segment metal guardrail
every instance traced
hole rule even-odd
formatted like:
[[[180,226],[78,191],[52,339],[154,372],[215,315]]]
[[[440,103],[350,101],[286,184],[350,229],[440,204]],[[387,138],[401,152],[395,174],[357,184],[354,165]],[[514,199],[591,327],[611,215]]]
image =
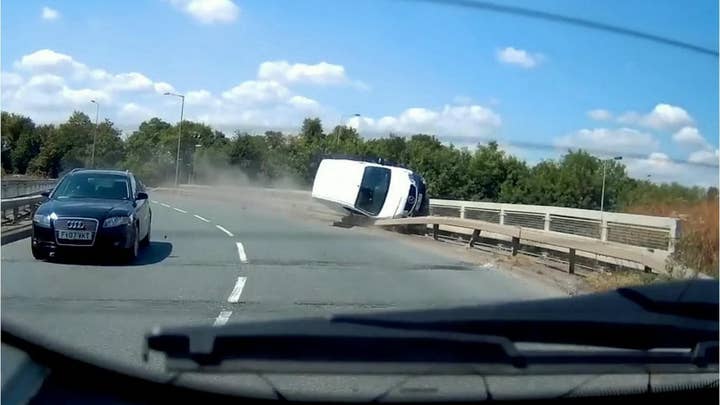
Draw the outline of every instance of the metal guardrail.
[[[389,227],[407,225],[432,225],[432,234],[434,239],[438,239],[441,226],[452,231],[462,230],[471,235],[469,243],[470,248],[475,244],[483,232],[511,238],[513,256],[517,255],[521,240],[568,250],[569,273],[574,274],[578,251],[629,261],[642,265],[646,272],[665,269],[665,261],[663,257],[651,253],[644,249],[612,242],[608,242],[548,232],[542,230],[526,228],[519,226],[492,223],[472,219],[436,216],[394,219],[374,220],[374,226]]]
[[[589,238],[605,242],[615,242],[627,245],[672,252],[680,231],[679,220],[672,218],[618,213],[559,207],[451,200],[431,199],[430,204],[431,215],[480,220],[501,225],[515,225],[520,227]]]
[[[9,178],[6,176],[2,178],[1,185],[1,195],[3,199],[26,196],[36,195],[43,191],[52,189],[55,186],[57,179],[48,179],[34,180]]]
[[[42,202],[46,200],[46,197],[39,195],[33,195],[35,196],[20,197],[0,200],[0,209],[2,212],[3,224],[7,223],[11,224],[16,222],[25,216],[33,212],[35,207]]]
[[[2,197],[0,210],[2,215],[2,221],[3,225],[12,224],[17,222],[22,218],[31,214],[36,206],[46,199],[39,193],[52,190],[58,180],[54,179],[18,179],[6,176],[2,178],[1,185]]]

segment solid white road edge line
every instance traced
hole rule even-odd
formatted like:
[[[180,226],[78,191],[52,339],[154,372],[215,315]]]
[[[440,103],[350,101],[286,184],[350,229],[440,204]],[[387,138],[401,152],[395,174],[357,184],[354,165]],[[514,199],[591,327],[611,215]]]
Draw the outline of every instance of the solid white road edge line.
[[[229,231],[223,227],[219,225],[215,225],[217,226],[215,227],[227,234],[228,236],[233,237],[234,235]]]
[[[173,209],[179,212],[184,213],[185,213],[186,215],[187,211],[174,207]]]
[[[171,206],[167,204],[163,203],[161,203],[159,204],[165,207],[170,208],[171,208]]]
[[[242,263],[247,263],[247,258],[243,244],[240,242],[236,242],[239,258],[241,262]]]
[[[246,277],[238,277],[238,278],[232,291],[227,301],[231,303],[236,303],[238,302],[243,289],[246,282]]]
[[[221,326],[225,325],[228,321],[232,314],[232,311],[221,311],[215,320],[213,324],[213,326]]]
[[[193,216],[200,220],[205,222],[207,223],[211,222],[205,218],[202,217],[198,215],[194,214]]]

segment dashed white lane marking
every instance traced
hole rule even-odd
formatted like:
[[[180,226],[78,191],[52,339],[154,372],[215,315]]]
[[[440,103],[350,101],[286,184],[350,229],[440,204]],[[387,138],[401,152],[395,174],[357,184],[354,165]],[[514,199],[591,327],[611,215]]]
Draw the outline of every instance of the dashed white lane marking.
[[[222,326],[226,324],[231,316],[232,315],[232,311],[221,311],[220,313],[215,320],[213,324],[213,326]]]
[[[173,208],[173,209],[179,212],[184,213],[185,213],[186,215],[187,211],[174,207]]]
[[[163,203],[161,203],[159,204],[165,207],[170,208],[171,208],[171,206],[167,204]]]
[[[193,216],[200,220],[205,222],[207,223],[211,222],[209,220],[205,218],[195,214]]]
[[[158,204],[158,201],[154,200],[151,200],[152,203],[157,204]]]
[[[244,286],[246,282],[246,277],[238,277],[238,278],[232,291],[227,301],[231,303],[237,303],[243,290]]]
[[[234,235],[229,231],[223,227],[219,225],[216,225],[217,228],[227,234],[228,236],[233,237]]]
[[[240,242],[236,242],[239,258],[242,264],[243,263],[247,263],[247,257],[244,248],[243,244]]]

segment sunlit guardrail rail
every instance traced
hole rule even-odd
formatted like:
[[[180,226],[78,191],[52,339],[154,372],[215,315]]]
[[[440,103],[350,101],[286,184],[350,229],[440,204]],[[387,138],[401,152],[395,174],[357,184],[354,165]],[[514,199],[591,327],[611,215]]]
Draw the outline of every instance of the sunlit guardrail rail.
[[[547,246],[551,246],[568,250],[569,273],[574,273],[578,251],[627,261],[639,264],[648,272],[654,270],[664,271],[666,256],[654,254],[646,249],[610,242],[545,231],[513,225],[498,224],[471,219],[437,216],[377,220],[372,223],[376,226],[387,227],[410,225],[431,225],[433,238],[438,239],[441,227],[454,233],[462,233],[471,235],[469,243],[471,248],[483,234],[488,233],[495,236],[499,235],[510,239],[512,244],[512,256],[517,255],[522,241]]]
[[[504,225],[513,225],[525,228],[578,236],[646,248],[672,252],[680,231],[679,220],[672,218],[597,211],[559,207],[450,200],[430,199],[430,215],[471,219]]]
[[[2,214],[2,225],[15,223],[19,221],[19,220],[28,216],[33,212],[34,208],[46,199],[44,196],[38,195],[33,196],[29,196],[6,199],[2,199],[0,203]]]
[[[39,180],[23,179],[15,179],[6,177],[1,180],[1,192],[2,199],[6,199],[23,196],[36,195],[43,191],[51,190],[55,186],[56,180],[54,179],[43,179]]]

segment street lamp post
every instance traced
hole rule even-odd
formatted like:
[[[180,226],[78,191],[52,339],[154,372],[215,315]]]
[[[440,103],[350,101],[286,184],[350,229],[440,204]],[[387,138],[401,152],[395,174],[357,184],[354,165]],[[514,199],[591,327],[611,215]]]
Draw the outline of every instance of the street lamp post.
[[[96,113],[95,126],[93,136],[93,140],[91,152],[91,168],[94,168],[95,149],[96,145],[96,140],[98,129],[99,106],[99,103],[95,100],[94,99],[90,101],[96,105]]]
[[[603,160],[603,175],[602,182],[601,201],[601,205],[600,209],[602,217],[602,215],[604,211],[604,196],[605,192],[606,174],[606,170],[607,162],[610,160],[622,160],[622,156],[617,156],[610,159]]]
[[[182,132],[182,128],[184,109],[184,100],[185,96],[177,93],[167,92],[163,94],[167,96],[173,96],[181,98],[181,107],[179,127],[177,147],[176,161],[175,182],[176,189],[179,185],[179,178],[180,156],[180,149]]]

